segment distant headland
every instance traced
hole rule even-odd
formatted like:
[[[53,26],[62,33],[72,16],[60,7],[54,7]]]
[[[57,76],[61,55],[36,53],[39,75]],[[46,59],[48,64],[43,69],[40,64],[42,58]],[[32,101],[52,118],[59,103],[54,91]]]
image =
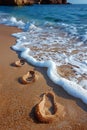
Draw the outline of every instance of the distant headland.
[[[14,6],[19,5],[17,6],[27,5],[40,4],[67,4],[67,0],[0,0],[0,5],[12,5]]]

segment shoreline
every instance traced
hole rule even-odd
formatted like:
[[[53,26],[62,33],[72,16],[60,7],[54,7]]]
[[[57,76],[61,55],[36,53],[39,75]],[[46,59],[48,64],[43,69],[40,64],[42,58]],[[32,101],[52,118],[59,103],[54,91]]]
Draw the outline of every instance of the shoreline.
[[[54,84],[48,77],[46,73],[46,68],[35,67],[30,65],[26,63],[24,66],[20,67],[15,67],[12,65],[15,61],[19,60],[18,56],[15,51],[11,50],[11,46],[16,43],[16,38],[12,37],[11,34],[14,33],[21,31],[22,30],[15,28],[17,27],[9,27],[4,25],[0,25],[0,74],[0,123],[0,130],[4,130],[3,129],[7,130],[11,129],[14,130],[18,129],[19,130],[38,130],[42,127],[42,130],[63,130],[67,129],[78,130],[82,129],[86,130],[87,128],[86,124],[87,120],[87,105],[83,103],[80,99],[75,98],[71,96],[60,87],[59,86]],[[45,124],[37,123],[34,118],[34,114],[33,109],[35,105],[39,102],[41,98],[40,96],[44,93],[50,91],[54,92],[54,93],[56,97],[56,101],[64,106],[66,114],[66,116],[61,120],[55,119],[57,120],[50,124]],[[38,76],[38,78],[34,83],[28,84],[25,85],[20,83],[20,77],[27,73],[30,70],[35,70]]]

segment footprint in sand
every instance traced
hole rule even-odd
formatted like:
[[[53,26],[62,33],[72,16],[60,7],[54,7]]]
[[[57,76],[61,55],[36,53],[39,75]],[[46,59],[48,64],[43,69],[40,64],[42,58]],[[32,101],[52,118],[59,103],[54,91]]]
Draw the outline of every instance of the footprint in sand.
[[[24,75],[21,79],[22,83],[24,84],[28,84],[34,82],[38,77],[36,73],[34,72],[36,71],[31,70],[29,71],[28,72],[28,73]]]
[[[20,67],[24,65],[25,63],[26,62],[22,59],[19,60],[14,63],[16,67]]]
[[[39,122],[45,123],[49,123],[53,122],[56,118],[62,119],[64,117],[65,113],[64,108],[61,104],[57,103],[55,99],[55,95],[51,92],[46,93],[44,94],[42,99],[35,107],[35,115]]]

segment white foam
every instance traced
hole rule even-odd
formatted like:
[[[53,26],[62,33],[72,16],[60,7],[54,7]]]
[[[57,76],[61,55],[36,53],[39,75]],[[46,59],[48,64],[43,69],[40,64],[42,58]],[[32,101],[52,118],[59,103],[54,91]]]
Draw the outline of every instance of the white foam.
[[[71,37],[69,38],[68,39],[64,32],[63,35],[61,32],[61,35],[58,29],[54,28],[49,29],[49,26],[46,26],[45,29],[43,28],[38,27],[35,25],[31,23],[27,26],[29,27],[29,31],[28,29],[27,32],[23,32],[15,34],[12,35],[16,37],[17,37],[17,46],[14,46],[14,49],[18,51],[22,51],[27,48],[29,49],[29,54],[28,55],[33,57],[34,58],[35,56],[35,60],[38,61],[38,62],[43,60],[44,61],[52,60],[58,66],[69,63],[77,67],[73,67],[73,71],[74,69],[75,71],[76,76],[74,77],[69,77],[69,81],[70,80],[73,82],[79,83],[78,82],[78,75],[80,75],[79,77],[80,77],[84,74],[86,74],[87,76],[87,64],[86,60],[87,54],[85,51],[86,51],[86,47],[80,46],[80,44],[79,45],[80,47],[78,49],[78,42],[77,44],[75,40],[75,43],[71,42]],[[77,49],[78,52],[79,51],[77,54],[72,54],[73,51]],[[31,47],[33,50],[30,49]],[[81,58],[81,62],[80,60]],[[34,48],[36,49],[33,49]]]
[[[25,25],[25,24],[22,20],[18,20],[14,17],[13,16],[11,17],[7,16],[9,17],[3,18],[1,17],[0,25],[1,24],[3,24],[11,26],[17,26],[19,28],[24,29]]]
[[[68,79],[63,78],[58,74],[56,69],[56,65],[58,66],[60,65],[69,63],[73,65],[78,66],[73,68],[76,72],[78,74],[77,77],[80,77],[82,73],[87,75],[87,55],[82,47],[83,43],[87,43],[87,36],[86,32],[82,37],[82,40],[79,40],[78,32],[76,26],[74,25],[70,25],[62,23],[57,26],[57,27],[51,23],[45,23],[42,28],[38,27],[32,23],[27,22],[26,25],[22,20],[18,20],[14,17],[10,17],[9,15],[7,16],[2,18],[1,16],[0,23],[12,26],[16,26],[24,30],[26,32],[11,34],[17,38],[17,44],[13,46],[13,49],[21,52],[21,57],[22,57],[35,66],[43,67],[47,67],[48,68],[47,73],[49,77],[55,84],[59,85],[65,89],[69,94],[75,97],[80,98],[83,102],[87,104],[87,82],[86,80],[82,81],[78,84],[76,83],[77,81],[76,76],[75,78],[71,78],[72,81],[66,80]],[[71,55],[71,52],[76,49],[80,51],[82,51],[83,49],[83,58],[80,62],[79,58],[80,52],[77,56],[77,54]],[[34,45],[40,51],[33,51],[33,53],[30,49],[30,46]],[[36,60],[34,57],[34,55],[38,57]],[[42,57],[39,57],[40,54],[43,54]],[[57,50],[59,51],[55,51],[55,47]],[[85,48],[87,49],[86,45]],[[47,48],[47,52],[46,50]],[[43,62],[42,60],[43,58]]]
[[[78,67],[74,67],[74,70],[78,72],[80,74],[87,74],[87,65],[85,59],[82,63],[82,61],[78,61],[75,56],[70,56],[68,59],[68,63],[72,64],[73,65]]]
[[[87,80],[83,80],[80,82],[79,83],[83,88],[87,90]]]
[[[87,43],[87,31],[82,37],[82,41],[85,43]]]
[[[59,85],[65,89],[63,90],[65,90],[71,95],[75,97],[80,98],[83,102],[87,104],[87,90],[83,88],[83,87],[79,85],[74,82],[73,82],[61,77],[57,72],[56,65],[52,60],[50,61],[51,60],[45,61],[37,61],[36,59],[29,55],[30,51],[30,49],[25,47],[26,48],[20,47],[19,46],[20,42],[18,43],[17,44],[13,46],[13,50],[14,49],[18,51],[21,51],[21,57],[27,60],[27,62],[31,63],[32,65],[42,67],[46,67],[48,68],[47,73],[49,77],[55,84]]]

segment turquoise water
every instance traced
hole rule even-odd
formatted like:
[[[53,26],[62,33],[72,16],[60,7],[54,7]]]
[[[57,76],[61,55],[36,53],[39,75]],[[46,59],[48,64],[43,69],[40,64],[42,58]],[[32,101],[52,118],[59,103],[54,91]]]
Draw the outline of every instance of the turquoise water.
[[[62,26],[62,24],[67,24],[68,26],[72,25],[70,26],[75,26],[80,36],[81,35],[83,34],[82,30],[83,32],[84,30],[84,34],[87,30],[87,5],[35,5],[33,6],[16,7],[6,6],[0,6],[0,20],[1,18],[0,22],[4,23],[3,22],[3,18],[9,18],[13,16],[14,17],[18,20],[21,20],[26,23],[26,22],[33,23],[38,26],[43,26],[46,22],[50,22],[50,23],[54,24],[55,27],[59,27],[60,26],[62,31],[62,29],[65,29],[64,31],[70,32],[71,30],[65,28],[67,27]]]
[[[73,24],[80,25],[78,24],[82,25],[87,23],[87,5],[36,5],[32,6],[27,6],[21,7],[1,6],[0,9],[1,14],[2,12],[7,13],[11,16],[13,16],[17,18],[18,19],[23,19],[21,20],[26,21],[28,20],[33,22],[33,20],[40,22],[48,21],[51,22],[58,23],[63,22],[67,24]]]
[[[20,52],[20,56],[25,59],[32,64],[36,66],[45,67],[49,68],[48,69],[47,73],[50,79],[55,83],[62,86],[68,93],[76,97],[78,97],[82,99],[86,104],[87,102],[87,5],[36,5],[32,6],[17,7],[5,6],[0,6],[0,23],[12,26],[17,26],[17,27],[22,29],[24,31],[20,33],[13,34],[17,39],[17,43],[12,48],[16,51]],[[66,65],[66,66],[70,65],[74,74],[70,74],[68,78],[62,76],[56,69],[64,65]]]

